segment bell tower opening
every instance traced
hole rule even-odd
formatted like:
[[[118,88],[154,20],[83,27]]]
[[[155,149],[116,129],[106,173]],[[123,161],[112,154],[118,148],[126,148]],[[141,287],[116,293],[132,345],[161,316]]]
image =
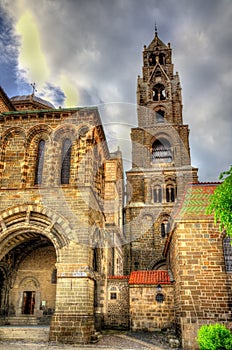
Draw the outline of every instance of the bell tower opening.
[[[153,143],[152,148],[152,162],[155,163],[168,163],[172,162],[172,155],[171,146],[168,140],[164,139],[160,139],[162,140],[157,140]]]

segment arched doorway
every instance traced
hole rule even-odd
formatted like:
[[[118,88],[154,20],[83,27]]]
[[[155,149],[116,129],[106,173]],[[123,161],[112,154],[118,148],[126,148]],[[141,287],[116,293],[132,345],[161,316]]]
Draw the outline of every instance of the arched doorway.
[[[28,316],[26,320],[31,316],[41,321],[42,318],[45,323],[50,323],[51,317],[55,310],[56,288],[56,279],[54,279],[54,272],[56,268],[56,251],[50,239],[44,235],[37,232],[26,230],[8,236],[6,240],[2,244],[1,250],[5,250],[6,254],[2,258],[0,262],[0,267],[4,265],[6,272],[6,277],[0,274],[1,308],[3,317],[11,318],[12,323],[14,317]]]

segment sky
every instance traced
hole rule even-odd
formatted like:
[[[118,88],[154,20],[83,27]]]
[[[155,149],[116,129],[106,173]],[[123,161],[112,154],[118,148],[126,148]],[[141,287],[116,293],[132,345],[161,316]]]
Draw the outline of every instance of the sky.
[[[179,72],[182,89],[184,123],[189,125],[190,134],[191,161],[193,166],[199,168],[199,181],[217,181],[220,172],[228,169],[232,163],[231,158],[232,143],[231,139],[232,123],[232,0],[111,0],[0,0],[0,84],[9,96],[31,94],[32,90],[31,84],[36,83],[36,95],[50,101],[57,107],[98,106],[111,150],[119,144],[123,151],[125,168],[130,167],[130,129],[137,126],[136,107],[136,92],[137,76],[142,74],[142,53],[144,45],[148,45],[153,40],[156,22],[160,39],[165,43],[171,42],[173,53],[174,72]]]

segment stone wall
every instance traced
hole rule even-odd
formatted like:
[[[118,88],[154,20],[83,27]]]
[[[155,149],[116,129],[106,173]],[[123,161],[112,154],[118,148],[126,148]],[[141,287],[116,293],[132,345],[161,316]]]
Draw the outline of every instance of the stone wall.
[[[104,326],[108,328],[129,328],[129,294],[128,277],[122,276],[118,277],[113,275],[113,277],[109,277],[108,281],[107,296],[107,310],[104,316]]]
[[[157,293],[157,285],[130,285],[130,307],[131,329],[133,331],[137,331],[141,330],[148,331],[153,331],[158,328],[159,329],[165,329],[173,327],[174,321],[174,314],[173,285],[162,285],[162,292],[159,293],[163,294],[164,298],[163,302],[156,301]]]
[[[206,220],[191,220],[178,222],[172,236],[170,247],[170,257],[171,267],[175,281],[175,321],[182,335],[182,344],[184,349],[198,349],[196,342],[197,331],[202,324],[223,323],[229,326],[232,320],[231,315],[231,293],[232,287],[231,273],[226,273],[225,269],[222,237],[217,226],[214,227],[213,218]]]

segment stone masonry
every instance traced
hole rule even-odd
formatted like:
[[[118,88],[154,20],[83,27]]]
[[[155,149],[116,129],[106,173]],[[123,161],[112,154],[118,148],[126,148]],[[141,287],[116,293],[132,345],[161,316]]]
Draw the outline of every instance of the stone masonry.
[[[50,339],[62,342],[75,342],[88,343],[99,320],[105,312],[106,276],[113,273],[116,266],[119,274],[122,270],[121,249],[119,245],[121,233],[120,227],[122,218],[114,208],[107,208],[112,201],[112,197],[117,198],[116,205],[121,209],[123,197],[121,156],[120,152],[111,156],[108,150],[97,108],[65,110],[55,110],[45,101],[38,100],[33,96],[24,96],[20,102],[20,98],[16,99],[17,110],[8,110],[15,101],[7,99],[2,91],[2,101],[0,125],[1,141],[0,170],[1,219],[0,266],[2,283],[1,288],[1,314],[5,316],[19,315],[42,316],[49,311],[52,316]],[[65,170],[68,174],[68,183],[62,183],[63,160],[67,155],[61,153],[66,139],[70,140],[69,167]],[[27,100],[34,108],[24,110]],[[38,148],[41,140],[45,146],[39,154]],[[107,176],[105,172],[111,166],[111,174]],[[38,164],[38,156],[43,167]]]

